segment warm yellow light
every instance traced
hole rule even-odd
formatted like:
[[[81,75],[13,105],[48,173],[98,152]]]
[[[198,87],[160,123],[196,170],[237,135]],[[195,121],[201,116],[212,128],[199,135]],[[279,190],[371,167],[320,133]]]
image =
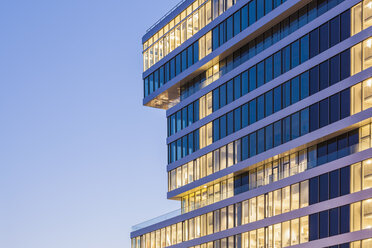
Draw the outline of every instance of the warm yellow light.
[[[370,159],[366,161],[366,164],[371,164],[372,163],[372,159]]]
[[[371,1],[366,4],[366,5],[368,8],[372,9],[372,1]]]
[[[368,87],[371,87],[372,85],[372,79],[368,79],[366,83]]]
[[[213,69],[216,70],[218,69],[218,65],[214,65]]]
[[[366,46],[369,48],[371,48],[372,44],[372,39],[368,39],[366,42]]]

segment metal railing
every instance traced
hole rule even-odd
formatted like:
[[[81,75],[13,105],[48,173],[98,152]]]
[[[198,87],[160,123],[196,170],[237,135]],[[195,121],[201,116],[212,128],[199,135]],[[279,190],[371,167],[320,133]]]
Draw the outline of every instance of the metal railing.
[[[146,34],[148,32],[163,20],[173,11],[186,1],[188,0],[182,0],[170,10],[164,15],[156,22],[149,28],[146,30]]]

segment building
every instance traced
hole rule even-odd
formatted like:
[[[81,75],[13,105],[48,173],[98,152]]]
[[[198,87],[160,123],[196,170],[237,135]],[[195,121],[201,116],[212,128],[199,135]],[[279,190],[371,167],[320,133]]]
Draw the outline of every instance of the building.
[[[168,164],[166,168],[168,175],[168,199],[180,201],[180,210],[134,226],[131,234],[132,248],[192,247],[197,248],[328,247],[372,247],[372,150],[371,146],[372,94],[372,0],[347,0],[184,0],[146,32],[143,39],[144,73],[144,105],[166,110],[168,129]]]

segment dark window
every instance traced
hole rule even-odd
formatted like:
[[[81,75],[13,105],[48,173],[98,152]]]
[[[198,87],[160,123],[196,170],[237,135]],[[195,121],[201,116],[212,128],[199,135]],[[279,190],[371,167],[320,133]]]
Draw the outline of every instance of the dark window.
[[[329,199],[332,199],[337,197],[340,195],[339,188],[340,190],[339,170],[336,170],[329,173]]]
[[[322,90],[328,87],[329,83],[328,60],[319,65],[319,90]]]
[[[242,160],[244,160],[248,159],[249,155],[248,157],[248,146],[249,148],[248,141],[248,136],[246,136],[242,138],[241,146],[242,148],[241,147],[242,151]]]
[[[234,110],[234,131],[237,131],[241,129],[241,108],[238,108]]]
[[[317,164],[319,165],[323,164],[327,162],[327,142],[325,142],[327,141],[323,142],[317,145]]]
[[[327,125],[328,125],[329,121],[329,114],[328,107],[329,103],[328,102],[328,98],[325,99],[319,102],[319,128],[323,127]]]
[[[274,78],[279,77],[277,76],[281,75],[282,66],[281,65],[281,51],[280,51],[274,54]]]
[[[187,58],[188,63],[187,67],[190,67],[193,63],[193,48],[194,47],[190,46],[187,48],[188,60]]]
[[[257,154],[261,153],[265,151],[265,131],[263,127],[262,129],[260,129],[257,133]]]
[[[226,39],[226,22],[227,21],[223,22],[219,25],[219,44],[220,46],[225,43]]]
[[[339,120],[340,118],[340,94],[336,94],[330,97],[330,123],[332,123]]]
[[[328,185],[329,187],[329,182],[328,173],[324,174],[319,176],[319,202],[325,201],[329,199],[328,192],[329,192]]]
[[[231,103],[234,99],[234,84],[233,80],[229,80],[231,81],[227,82],[227,104]]]
[[[301,100],[309,96],[309,72],[306,72],[300,75],[302,76],[300,77],[301,81],[301,88],[300,86],[301,92],[300,94]]]
[[[300,123],[301,127],[300,130],[301,128],[301,136],[307,134],[309,131],[309,108],[305,108],[307,109],[302,110],[300,116],[301,114],[300,118],[301,117]]]
[[[274,112],[276,112],[280,110],[281,110],[282,106],[281,100],[282,100],[281,86],[279,86],[274,89]]]
[[[317,103],[310,106],[309,116],[310,132],[311,132],[319,128],[319,118],[318,105]]]
[[[249,123],[251,124],[255,122],[256,122],[256,99],[255,99],[249,102]]]
[[[347,205],[340,207],[340,228],[339,232],[340,234],[347,233],[350,231],[350,205]]]
[[[253,67],[249,69],[249,91],[251,91],[255,89],[256,87],[256,68],[254,65]]]
[[[273,69],[272,56],[268,57],[265,61],[265,82],[268,82],[273,79]]]
[[[226,40],[230,40],[233,36],[234,27],[233,26],[233,16],[230,16],[226,21]]]
[[[291,68],[293,68],[300,64],[300,44],[299,39],[291,44]]]
[[[319,0],[317,1],[318,5],[317,7],[318,9],[318,16],[322,15],[323,14],[327,11],[327,0]]]
[[[300,51],[301,51],[300,55],[301,63],[302,63],[309,59],[309,35],[305,35],[307,36],[302,37],[300,41]]]
[[[283,89],[283,108],[285,108],[291,105],[291,82],[289,81],[285,83],[284,82]]]
[[[266,150],[268,150],[272,148],[273,146],[273,125],[268,125],[270,126],[265,127],[265,146]]]
[[[332,161],[337,159],[337,138],[335,138],[328,141],[328,148],[327,146],[328,152],[327,150],[328,154],[328,161]]]
[[[340,21],[341,30],[340,35],[340,40],[343,41],[345,39],[350,37],[350,29],[351,31],[350,24],[350,19],[351,21],[350,14],[350,10],[348,10],[341,14]]]
[[[282,136],[281,129],[282,131],[281,125],[281,121],[279,121],[274,123],[274,147],[280,145],[282,142]]]
[[[350,76],[350,49],[348,49],[341,53],[340,58],[340,63],[341,67],[340,72],[340,80],[342,80]]]
[[[300,113],[298,112],[291,116],[291,139],[294,139],[300,136],[300,122],[299,117],[300,119]]]
[[[269,13],[273,8],[273,4],[272,0],[265,0],[265,14]]]
[[[328,49],[329,45],[329,27],[328,23],[324,23],[326,24],[321,25],[319,29],[319,53],[320,53]]]
[[[199,42],[195,42],[193,45],[193,55],[194,61],[193,59],[193,64],[197,62],[199,59]]]
[[[291,80],[291,104],[293,104],[299,101],[300,88],[299,81],[299,77],[297,77]]]
[[[350,168],[348,165],[347,167],[341,168],[340,171],[340,194],[341,196],[346,195],[350,193]]]
[[[264,61],[260,62],[257,66],[257,88],[263,85],[264,84],[265,74]]]
[[[284,73],[290,70],[291,69],[290,65],[291,67],[291,59],[290,52],[291,54],[290,45],[286,46],[288,47],[283,48],[282,53],[282,57],[283,73]]]
[[[329,232],[329,213],[327,209],[326,211],[319,212],[319,239],[321,239],[329,236],[328,230]]]
[[[319,181],[318,177],[314,177],[309,180],[309,205],[311,205],[317,203],[318,203],[319,199]]]
[[[247,126],[248,126],[249,121],[249,117],[248,113],[249,115],[248,106],[248,102],[246,105],[245,103],[242,107],[242,128],[246,127]]]
[[[266,116],[264,115],[265,113],[265,106],[264,95],[262,95],[257,98],[257,121],[262,119]]]
[[[330,65],[329,71],[331,72],[330,75],[330,80],[329,84],[332,85],[340,81],[340,56],[338,55],[335,56],[330,59],[329,67]]]
[[[319,67],[317,66],[312,68],[311,68],[309,73],[310,81],[310,95],[317,93],[319,90]]]
[[[241,30],[243,30],[248,27],[248,5],[245,5],[241,10]]]
[[[339,208],[329,209],[329,236],[333,236],[338,234],[339,232]]]
[[[234,100],[240,98],[241,96],[241,84],[240,75],[234,78]]]
[[[194,122],[199,120],[199,101],[195,101],[194,104],[194,110],[193,108],[194,115],[194,119],[193,117]]]
[[[264,0],[257,0],[257,20],[263,17],[264,15],[264,2],[265,4]]]
[[[268,116],[272,114],[273,112],[273,95],[272,91],[268,91],[270,92],[265,93],[265,116]]]
[[[234,36],[238,34],[241,30],[241,11],[237,11],[234,15]]]
[[[227,126],[226,120],[227,122],[226,117],[226,115],[224,115],[220,117],[220,137],[221,139],[225,137],[227,133],[227,128],[226,124]]]
[[[340,119],[346,118],[346,117],[350,116],[350,88],[348,88],[340,93],[340,103],[341,107],[340,114]]]
[[[251,157],[255,155],[256,155],[256,132],[255,132],[251,134],[250,133],[249,138],[250,142],[249,147],[250,153],[249,151],[249,156]]]
[[[241,79],[242,83],[240,84],[242,84],[241,89],[242,87],[242,95],[244,95],[248,93],[248,71],[244,71],[246,72],[242,73],[242,77],[241,75],[242,81]]]
[[[283,143],[285,143],[289,141],[290,141],[291,137],[291,116],[289,116],[285,118],[282,121],[282,129]]]
[[[318,239],[319,235],[319,218],[318,213],[313,214],[309,215],[309,241],[316,240]]]
[[[226,84],[224,84],[220,86],[220,108],[226,105],[227,101],[226,96],[227,98],[226,93]]]
[[[314,57],[315,56],[319,53],[319,31],[320,30],[316,29],[311,32],[310,33],[310,50],[309,48],[310,54],[310,58]]]
[[[233,112],[229,112],[227,115],[227,135],[229,135],[233,133],[234,131],[234,116]]]
[[[254,0],[249,3],[249,25],[252,25],[256,20],[256,0]]]
[[[217,25],[217,27],[213,29],[212,34],[212,39],[213,43],[212,48],[214,50],[218,48],[219,46],[219,28]]]
[[[194,122],[194,118],[192,117],[194,117],[193,108],[194,103],[187,106],[188,110],[187,113],[188,111],[188,126],[192,124]]]
[[[331,47],[340,42],[340,16],[338,16],[334,18],[330,21],[330,47]]]
[[[219,88],[215,88],[217,89],[213,90],[212,94],[213,102],[213,112],[219,109],[220,108],[219,103],[219,97],[220,93],[219,92]]]

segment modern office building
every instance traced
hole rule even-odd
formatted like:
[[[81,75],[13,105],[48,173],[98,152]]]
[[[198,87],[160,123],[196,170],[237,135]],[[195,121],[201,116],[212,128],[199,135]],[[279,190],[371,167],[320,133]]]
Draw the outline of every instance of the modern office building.
[[[146,32],[143,38],[144,82],[143,105],[166,110],[168,130],[168,163],[166,167],[168,175],[167,199],[179,201],[181,209],[133,227],[131,238],[132,248],[161,248],[165,247],[220,248],[336,247],[371,248],[372,244],[372,11],[372,0],[184,0]]]

